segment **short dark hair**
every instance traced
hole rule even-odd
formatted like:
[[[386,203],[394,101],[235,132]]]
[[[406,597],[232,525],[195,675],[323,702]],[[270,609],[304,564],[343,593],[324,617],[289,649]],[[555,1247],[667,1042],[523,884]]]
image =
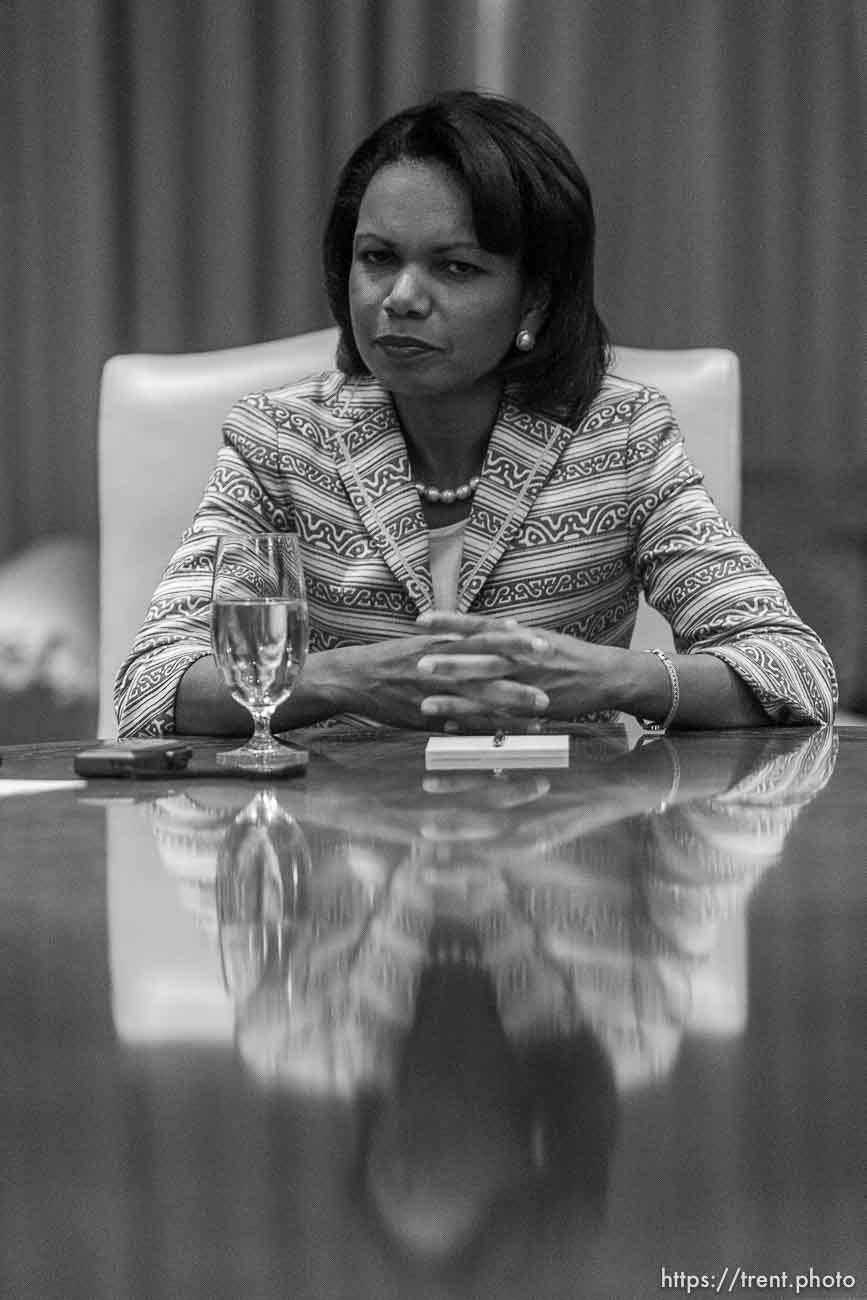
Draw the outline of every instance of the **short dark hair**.
[[[348,374],[368,372],[356,346],[351,324],[348,285],[358,213],[371,178],[384,166],[404,159],[437,161],[450,168],[467,186],[477,239],[487,251],[517,257],[525,283],[543,286],[548,296],[547,314],[533,351],[510,350],[499,369],[505,381],[516,385],[525,404],[577,420],[598,392],[609,357],[608,335],[595,307],[593,293],[595,226],[590,190],[586,178],[564,142],[541,118],[520,104],[501,96],[463,90],[444,94],[390,117],[359,145],[347,161],[339,177],[323,239],[323,259],[327,296],[341,335],[336,364]]]

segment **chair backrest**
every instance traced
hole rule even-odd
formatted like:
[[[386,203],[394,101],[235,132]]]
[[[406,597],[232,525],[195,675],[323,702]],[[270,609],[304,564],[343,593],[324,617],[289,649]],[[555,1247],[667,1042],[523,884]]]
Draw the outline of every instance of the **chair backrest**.
[[[739,359],[731,350],[709,348],[674,350],[640,349],[617,347],[612,368],[619,374],[654,387],[667,396],[683,433],[689,455],[704,475],[705,485],[722,513],[737,527],[740,523],[741,503],[741,392]],[[635,648],[673,648],[670,626],[663,617],[645,603],[642,596],[631,644]]]
[[[222,422],[232,403],[246,393],[263,390],[334,366],[336,330],[327,329],[283,340],[205,353],[174,355],[121,355],[107,361],[102,378],[99,418],[100,599],[99,736],[112,736],[116,731],[112,700],[114,676],[133,639],[163,570],[197,505],[220,444]],[[683,429],[692,458],[704,471],[709,489],[724,513],[737,524],[740,506],[740,401],[738,361],[733,353],[715,349],[665,351],[619,348],[615,357],[618,373],[656,386],[669,397]],[[654,612],[643,608],[633,644],[671,644],[667,626]]]
[[[210,352],[175,355],[136,354],[115,356],[106,363],[102,379],[99,414],[100,601],[99,736],[117,734],[112,699],[114,677],[146,613],[148,602],[180,537],[198,505],[219,447],[223,421],[233,403],[241,396],[333,368],[337,336],[333,328],[282,340]]]

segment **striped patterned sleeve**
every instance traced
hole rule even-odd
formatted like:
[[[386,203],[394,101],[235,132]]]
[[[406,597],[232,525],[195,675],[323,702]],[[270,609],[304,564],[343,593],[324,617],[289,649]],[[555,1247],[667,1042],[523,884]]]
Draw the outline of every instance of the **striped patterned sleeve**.
[[[702,476],[687,458],[683,439],[667,400],[647,389],[637,403],[631,428],[627,456],[634,564],[648,602],[669,620],[678,653],[710,653],[721,659],[747,683],[770,718],[779,724],[826,724],[833,721],[837,704],[837,682],[831,659],[819,636],[796,615],[782,588],[752,548],[718,510],[702,484]]]
[[[119,736],[160,736],[175,732],[175,695],[182,676],[194,661],[211,653],[210,614],[214,554],[219,535],[229,532],[256,532],[288,528],[289,515],[263,484],[276,458],[276,436],[266,400],[251,397],[238,403],[229,414],[223,430],[223,443],[196,513],[165,570],[150,603],[145,620],[115,679],[114,700]]]

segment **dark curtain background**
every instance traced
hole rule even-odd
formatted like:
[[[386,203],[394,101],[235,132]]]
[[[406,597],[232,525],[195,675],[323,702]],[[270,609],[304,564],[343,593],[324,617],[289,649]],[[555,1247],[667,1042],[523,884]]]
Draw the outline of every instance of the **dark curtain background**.
[[[553,121],[585,166],[593,188],[600,231],[598,286],[601,305],[615,339],[638,346],[724,345],[739,353],[743,371],[744,531],[782,581],[800,613],[820,629],[836,659],[844,702],[867,713],[867,273],[867,0],[534,0],[533,4],[511,3],[506,63],[509,89]]]
[[[359,137],[387,112],[446,85],[473,80],[473,5],[412,0],[146,0],[2,0],[0,38],[3,150],[2,428],[0,432],[0,550],[50,531],[96,530],[95,421],[100,369],[109,354],[127,350],[178,351],[234,345],[314,328],[329,323],[319,277],[319,237],[323,211],[340,164]]]
[[[0,558],[52,532],[96,536],[96,417],[100,366],[114,351],[216,348],[316,328],[328,322],[318,274],[322,214],[340,163],[354,143],[387,112],[448,86],[478,84],[515,95],[549,118],[574,148],[594,187],[600,227],[598,297],[617,340],[639,346],[724,345],[739,351],[744,369],[745,531],[784,581],[801,612],[819,627],[837,657],[848,702],[864,695],[864,568],[867,473],[864,250],[867,18],[863,0],[280,0],[1,0],[0,5],[0,340]]]

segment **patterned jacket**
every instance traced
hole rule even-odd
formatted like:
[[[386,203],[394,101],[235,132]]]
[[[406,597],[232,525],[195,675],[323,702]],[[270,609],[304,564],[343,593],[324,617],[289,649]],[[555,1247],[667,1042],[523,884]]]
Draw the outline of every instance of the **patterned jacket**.
[[[611,374],[577,428],[521,408],[508,389],[501,405],[464,536],[456,608],[557,630],[598,643],[628,646],[641,590],[671,624],[678,652],[714,653],[745,679],[776,723],[826,723],[834,719],[837,691],[832,662],[817,635],[800,620],[758,556],[718,511],[689,460],[668,401],[654,390]],[[160,581],[139,634],[116,679],[115,703],[121,735],[169,733],[174,729],[174,697],[181,676],[194,660],[210,653],[210,599],[216,538],[224,532],[296,529],[301,540],[309,603],[311,652],[412,633],[417,615],[433,605],[427,529],[413,481],[405,443],[391,398],[377,380],[327,372],[277,390],[246,396],[228,413],[219,455],[196,514]]]

